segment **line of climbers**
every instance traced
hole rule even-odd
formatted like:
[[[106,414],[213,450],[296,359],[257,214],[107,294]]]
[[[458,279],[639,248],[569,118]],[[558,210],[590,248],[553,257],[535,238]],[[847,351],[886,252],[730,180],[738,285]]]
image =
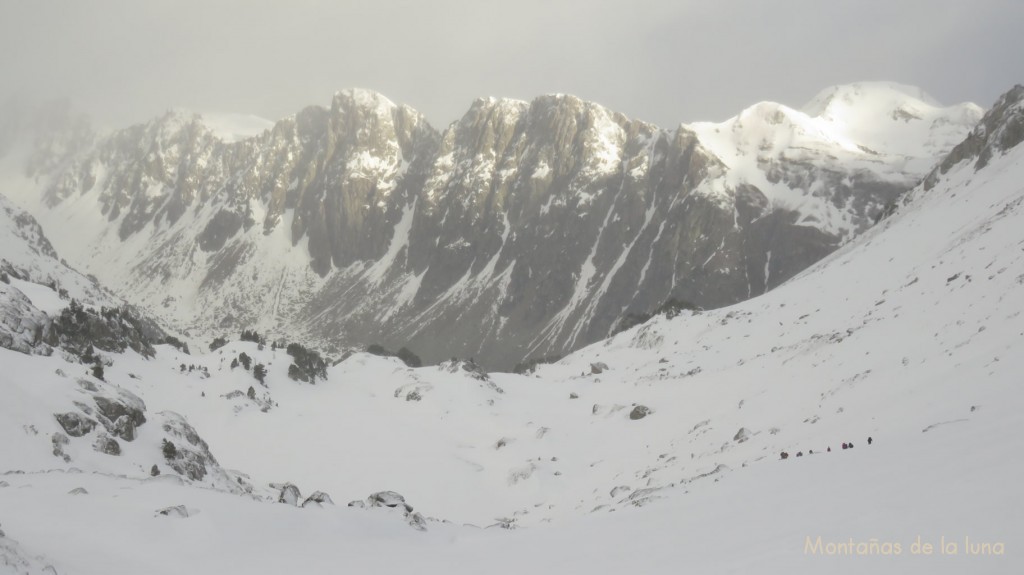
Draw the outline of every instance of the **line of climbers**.
[[[852,449],[855,445],[851,442],[843,442],[841,448],[844,450],[848,449]],[[789,453],[785,451],[782,451],[779,458],[784,460],[790,457]],[[804,454],[801,450],[795,454],[795,457],[802,457]],[[867,441],[868,445],[871,445],[873,442],[873,438],[868,436]],[[809,450],[807,455],[814,455],[814,450]],[[826,451],[830,453],[832,451],[830,445]]]

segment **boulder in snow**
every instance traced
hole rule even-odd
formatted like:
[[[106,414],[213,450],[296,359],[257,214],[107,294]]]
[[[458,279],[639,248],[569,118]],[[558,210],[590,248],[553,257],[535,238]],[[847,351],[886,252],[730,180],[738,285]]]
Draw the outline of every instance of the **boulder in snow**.
[[[308,507],[322,507],[325,505],[334,505],[333,501],[327,493],[320,491],[316,491],[311,495],[302,503],[301,507],[305,508]]]
[[[386,507],[393,508],[400,507],[410,512],[414,509],[411,505],[407,504],[403,496],[393,491],[382,491],[370,495],[368,499],[372,507]]]
[[[348,507],[367,508],[375,508],[379,507],[396,508],[409,512],[413,510],[412,506],[406,503],[404,497],[396,492],[392,491],[382,491],[371,494],[366,500],[356,500],[349,503]]]
[[[158,413],[164,420],[162,428],[167,435],[174,439],[168,442],[174,444],[174,449],[165,449],[164,458],[167,464],[177,473],[197,481],[203,480],[206,475],[214,470],[221,471],[220,475],[224,475],[217,461],[209,450],[207,443],[201,438],[193,427],[179,414],[168,411]]]
[[[72,437],[81,437],[91,432],[97,425],[96,421],[82,414],[75,412],[68,412],[54,415],[58,422],[68,435]]]
[[[126,416],[137,426],[143,425],[146,421],[145,415],[146,407],[142,399],[125,389],[115,389],[116,393],[114,396],[100,395],[95,395],[94,400],[100,413],[110,421],[115,423],[121,416]]]
[[[121,449],[119,443],[114,439],[110,437],[105,433],[100,433],[97,437],[93,445],[93,449],[98,452],[110,455],[117,456],[121,455]]]
[[[629,418],[632,420],[637,420],[642,419],[651,413],[651,409],[646,406],[642,405],[636,405],[629,414]]]
[[[427,531],[426,521],[420,513],[417,512],[407,513],[406,517],[408,524],[415,529],[421,531]]]
[[[295,485],[291,483],[286,483],[282,484],[274,484],[273,487],[279,489],[278,502],[294,506],[298,506],[301,499],[301,494],[299,488]]]
[[[409,525],[415,529],[422,531],[426,531],[426,520],[421,514],[413,512],[413,507],[405,501],[404,497],[396,492],[392,491],[382,491],[371,494],[366,500],[356,500],[349,503],[348,507],[365,508],[379,508],[392,509],[402,514]]]
[[[64,452],[64,448],[70,443],[68,436],[60,432],[56,432],[51,436],[51,440],[53,447],[52,455],[62,458],[65,463],[69,463],[72,457]]]
[[[111,425],[110,433],[115,436],[130,442],[134,440],[137,436],[136,429],[136,425],[133,419],[127,415],[122,415]]]
[[[156,515],[163,516],[181,518],[188,518],[190,514],[187,508],[183,505],[177,505],[156,510]]]
[[[733,440],[738,443],[742,443],[750,439],[752,435],[748,429],[744,427],[739,429],[737,433],[734,435]]]

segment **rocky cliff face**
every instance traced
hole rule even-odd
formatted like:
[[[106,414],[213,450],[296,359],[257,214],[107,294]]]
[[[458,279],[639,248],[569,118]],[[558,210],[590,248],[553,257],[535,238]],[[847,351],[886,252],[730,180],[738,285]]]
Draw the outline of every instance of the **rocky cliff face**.
[[[914,183],[971,128],[981,113],[976,107],[939,108],[887,85],[821,95],[806,112],[763,103],[726,122],[661,129],[567,95],[543,96],[531,102],[478,99],[462,119],[440,133],[413,110],[367,91],[338,92],[329,107],[310,107],[255,136],[235,142],[218,136],[201,118],[175,113],[101,138],[67,159],[33,173],[41,185],[17,194],[24,204],[43,198],[36,216],[48,222],[77,222],[76,229],[49,235],[62,253],[131,300],[198,338],[249,327],[336,348],[377,342],[393,348],[407,346],[428,361],[471,356],[491,367],[508,368],[524,358],[560,354],[607,336],[627,313],[647,313],[673,297],[704,307],[724,306],[765,292],[834,250],[840,243],[869,226],[881,209]],[[847,108],[863,112],[865,99],[900,130],[867,135],[848,130]],[[935,145],[900,148],[886,139],[912,129]]]

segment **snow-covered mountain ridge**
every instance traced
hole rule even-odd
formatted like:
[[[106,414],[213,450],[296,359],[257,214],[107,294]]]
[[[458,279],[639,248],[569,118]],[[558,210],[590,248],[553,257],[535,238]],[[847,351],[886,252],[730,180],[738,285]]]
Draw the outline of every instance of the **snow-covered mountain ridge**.
[[[875,227],[774,291],[728,308],[654,319],[525,376],[484,372],[468,361],[411,369],[394,360],[358,353],[328,369],[328,378],[312,386],[288,379],[286,351],[235,341],[213,352],[188,356],[164,346],[149,360],[131,352],[113,354],[103,382],[60,355],[38,357],[1,349],[0,466],[1,558],[25,572],[54,565],[58,572],[323,572],[346,569],[376,572],[500,572],[678,572],[680,564],[699,572],[820,573],[1003,573],[1016,571],[1024,500],[1012,480],[1019,475],[1020,375],[1024,370],[1024,150],[1017,135],[1024,119],[1024,88],[1007,94],[933,175]],[[390,489],[400,492],[424,519],[420,533],[401,509],[294,505],[266,501],[288,491],[284,482],[329,493],[339,503]],[[146,420],[113,456],[100,434],[112,435],[96,414],[108,395],[145,410]],[[185,420],[216,458],[201,479],[171,468],[162,440],[191,450]],[[53,415],[72,412],[97,419],[97,426],[65,442],[52,438],[69,430]],[[942,539],[960,544],[957,556],[911,554],[915,538],[934,544]],[[265,388],[245,366],[230,366],[243,353],[267,368]],[[818,535],[828,545],[847,544],[850,552],[813,552]],[[872,543],[904,546],[901,553],[869,553]],[[970,551],[967,540],[988,544],[988,552]],[[464,524],[525,527],[511,532]],[[168,540],[189,552],[167,552]]]
[[[871,225],[882,209],[912,185],[976,123],[981,111],[973,104],[942,108],[890,84],[861,84],[836,88],[812,102],[814,117],[776,104],[759,104],[724,124],[661,129],[568,95],[547,95],[528,102],[490,98],[477,100],[461,120],[438,132],[417,111],[365,90],[339,91],[328,108],[312,106],[254,136],[235,141],[217,136],[222,123],[176,113],[95,140],[61,133],[20,164],[9,157],[5,192],[43,221],[61,254],[136,304],[203,343],[222,332],[252,328],[338,350],[377,342],[393,349],[406,346],[433,363],[457,354],[507,369],[523,359],[561,354],[610,335],[628,315],[649,313],[671,299],[709,308],[735,303],[778,285]]]
[[[699,123],[692,126],[704,144],[730,168],[729,180],[735,184],[745,183],[757,186],[773,205],[785,206],[801,214],[798,223],[818,227],[847,239],[864,230],[870,223],[863,218],[863,211],[836,208],[846,203],[859,203],[876,199],[852,195],[839,183],[849,178],[865,177],[913,186],[947,153],[964,138],[966,127],[975,125],[982,115],[982,109],[971,102],[944,108],[920,89],[891,83],[871,82],[831,87],[824,90],[799,110],[771,102],[763,102],[722,123]]]

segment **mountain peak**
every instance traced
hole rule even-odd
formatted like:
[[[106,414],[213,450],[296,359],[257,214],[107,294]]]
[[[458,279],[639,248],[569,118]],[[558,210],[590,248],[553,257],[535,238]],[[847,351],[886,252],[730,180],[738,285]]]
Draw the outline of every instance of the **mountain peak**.
[[[937,108],[944,106],[920,88],[895,82],[869,81],[831,86],[822,90],[800,109],[803,113],[813,117],[834,115],[849,107],[863,108],[867,106],[876,107],[897,107],[907,104],[913,105],[917,104]]]
[[[360,88],[348,88],[335,93],[332,102],[332,109],[355,109],[371,111],[375,114],[381,116],[389,114],[399,106],[380,93],[372,90]]]

